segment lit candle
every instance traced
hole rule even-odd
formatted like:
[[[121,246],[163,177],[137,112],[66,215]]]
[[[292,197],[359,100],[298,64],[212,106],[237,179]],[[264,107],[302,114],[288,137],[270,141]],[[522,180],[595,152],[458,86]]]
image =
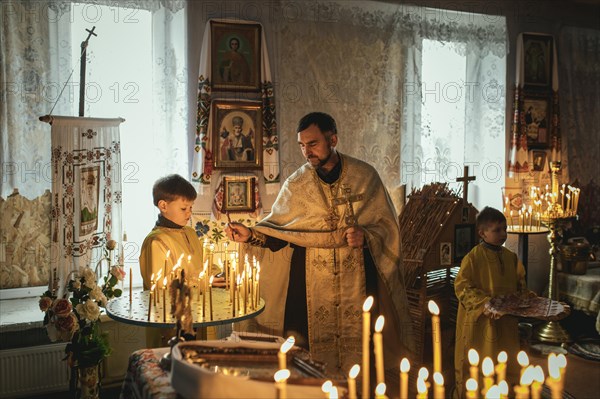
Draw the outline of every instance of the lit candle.
[[[278,353],[278,358],[279,368],[282,369],[287,369],[286,355],[289,350],[293,347],[295,343],[295,339],[294,336],[289,336],[282,345],[281,344],[280,350]]]
[[[417,390],[418,394],[417,395],[417,399],[427,399],[428,397],[428,392],[426,384],[424,380],[418,377],[417,382]]]
[[[492,359],[489,357],[485,357],[482,362],[482,373],[484,377],[483,382],[483,386],[482,393],[483,397],[489,389],[494,383],[494,367]]]
[[[476,379],[470,378],[466,381],[466,383],[467,399],[475,399],[478,397],[477,393],[478,387],[478,383]]]
[[[479,380],[478,371],[479,360],[479,356],[476,350],[472,348],[468,352],[468,358],[470,365],[470,378],[474,380],[478,383]]]
[[[286,386],[286,380],[290,377],[290,372],[287,368],[282,370],[278,370],[274,375],[275,385],[276,385],[277,399],[286,399],[287,395]]]
[[[328,399],[338,399],[338,391],[337,387],[334,386],[333,385],[329,391]]]
[[[215,276],[210,276],[209,283],[209,291],[208,289],[209,297],[209,305],[210,319],[212,322],[213,318],[213,310],[212,291],[212,285],[214,277]]]
[[[440,320],[439,313],[439,308],[436,303],[432,299],[428,303],[428,309],[432,316],[432,330],[433,352],[433,372],[436,373],[436,372],[440,373],[442,372],[441,337]]]
[[[520,381],[520,385],[516,385],[514,389],[515,391],[515,399],[529,399],[529,387],[533,381],[533,366],[528,366],[521,376]]]
[[[372,296],[370,296],[364,301],[363,308],[363,323],[362,346],[362,368],[363,372],[362,379],[362,398],[366,399],[370,398],[370,358],[369,354],[370,332],[370,311],[374,300]]]
[[[205,274],[203,270],[199,275],[199,286],[202,287],[202,299],[201,316],[204,321],[206,317],[206,299],[207,293],[205,289],[205,282],[204,284],[205,278]]]
[[[385,383],[384,370],[383,345],[382,331],[385,321],[384,316],[380,315],[377,319],[375,325],[375,332],[373,336],[374,350],[375,358],[376,374],[377,384]]]
[[[348,387],[349,399],[357,399],[356,384],[356,378],[358,374],[360,371],[360,366],[356,363],[350,370],[348,376]]]
[[[521,367],[519,378],[521,378],[525,370],[529,364],[529,360],[528,356],[525,351],[520,351],[517,356],[517,360],[519,364]]]
[[[506,380],[502,380],[498,384],[497,383],[500,396],[500,399],[505,399],[508,397],[509,391],[508,382],[507,384]]]
[[[328,397],[330,391],[333,386],[333,385],[332,381],[328,380],[323,383],[321,388],[323,393],[327,394],[324,396]]]
[[[444,399],[445,397],[444,379],[442,374],[439,372],[434,372],[433,376],[434,384],[434,399]]]
[[[410,370],[410,363],[407,358],[403,358],[400,364],[400,399],[408,399],[408,373]]]
[[[165,276],[163,280],[163,285],[162,289],[163,293],[163,322],[167,323],[166,322],[166,307],[167,309],[166,295],[167,277]]]
[[[533,381],[531,387],[531,399],[541,399],[542,386],[544,382],[544,373],[542,367],[538,365],[534,368],[534,372]]]
[[[148,310],[148,315],[147,320],[150,321],[152,309],[153,293],[155,288],[155,284],[153,284],[150,291],[149,301]]]
[[[508,357],[506,351],[502,351],[498,354],[497,358],[498,362],[495,369],[496,373],[496,383],[498,384],[506,379],[506,364]]]
[[[561,386],[561,388],[564,383],[565,373],[566,372],[567,360],[565,355],[561,353],[559,353],[556,357],[559,369],[560,374]]]
[[[546,380],[546,384],[551,390],[551,395],[552,399],[562,399],[562,393],[560,387],[560,370],[556,356],[554,353],[551,353],[548,358],[548,376]]]
[[[386,399],[385,393],[386,391],[386,384],[382,382],[383,383],[378,383],[375,389],[375,398],[378,399]]]

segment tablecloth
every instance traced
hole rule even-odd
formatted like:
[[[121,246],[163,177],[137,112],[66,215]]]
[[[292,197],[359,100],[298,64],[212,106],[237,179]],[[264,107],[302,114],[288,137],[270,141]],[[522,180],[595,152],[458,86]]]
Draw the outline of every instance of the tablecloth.
[[[564,273],[558,273],[558,282],[560,295],[561,299],[565,300],[572,305],[574,309],[579,310],[596,317],[596,330],[600,333],[600,268],[588,268],[586,275],[575,275]]]

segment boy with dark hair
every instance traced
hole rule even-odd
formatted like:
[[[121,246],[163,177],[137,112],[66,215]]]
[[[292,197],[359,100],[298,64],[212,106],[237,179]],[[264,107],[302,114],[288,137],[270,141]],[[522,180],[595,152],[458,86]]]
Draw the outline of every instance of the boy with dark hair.
[[[174,265],[182,254],[183,255],[182,264],[189,276],[198,276],[202,266],[202,247],[193,228],[188,225],[192,212],[192,207],[197,195],[193,186],[185,179],[178,175],[174,174],[163,177],[155,182],[152,192],[154,205],[158,207],[160,212],[155,226],[145,239],[142,246],[139,259],[141,273],[143,280],[144,290],[149,290],[151,286],[151,276],[157,277],[159,270],[163,270],[161,279],[165,277],[164,273],[165,259],[167,266],[167,274]],[[192,270],[188,269],[187,256],[191,256],[190,266]],[[167,251],[171,251],[168,258]]]
[[[509,359],[516,359],[519,347],[518,321],[516,317],[506,315],[501,317],[489,309],[489,301],[496,296],[514,294],[527,295],[524,267],[515,254],[503,246],[507,236],[507,225],[505,216],[499,210],[486,206],[477,216],[476,227],[482,242],[472,249],[462,260],[460,270],[455,281],[455,291],[459,304],[456,328],[455,365],[456,383],[456,392],[460,398],[465,396],[465,382],[468,377],[468,369],[467,352],[472,348],[478,352],[481,359],[489,356],[495,363],[499,352],[506,351]],[[518,382],[519,370],[515,361],[510,361],[507,368],[507,382],[511,385]]]

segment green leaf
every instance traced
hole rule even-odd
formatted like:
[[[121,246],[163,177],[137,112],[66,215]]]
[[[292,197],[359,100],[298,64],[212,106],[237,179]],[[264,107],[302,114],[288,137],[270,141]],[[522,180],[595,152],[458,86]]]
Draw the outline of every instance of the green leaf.
[[[115,289],[113,292],[114,297],[120,297],[122,294],[122,290],[120,289]]]

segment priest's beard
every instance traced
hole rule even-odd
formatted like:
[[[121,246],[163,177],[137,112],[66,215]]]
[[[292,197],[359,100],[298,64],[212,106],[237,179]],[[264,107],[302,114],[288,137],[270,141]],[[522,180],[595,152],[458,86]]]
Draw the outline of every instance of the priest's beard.
[[[311,168],[316,169],[320,169],[329,161],[333,154],[333,148],[329,146],[329,151],[328,155],[324,158],[323,159],[316,157],[311,157],[307,158],[307,161]],[[318,161],[318,163],[314,164],[310,161],[316,158]]]

